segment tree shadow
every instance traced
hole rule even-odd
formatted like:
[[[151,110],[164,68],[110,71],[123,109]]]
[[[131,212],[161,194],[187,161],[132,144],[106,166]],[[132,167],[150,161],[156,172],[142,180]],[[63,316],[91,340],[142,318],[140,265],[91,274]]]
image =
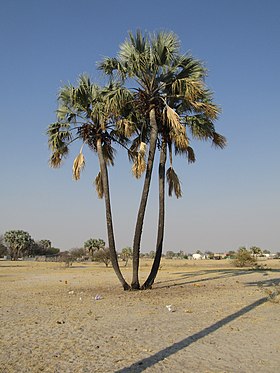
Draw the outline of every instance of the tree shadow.
[[[248,275],[255,273],[255,271],[251,270],[242,270],[236,269],[238,270],[230,269],[217,269],[213,270],[203,270],[196,272],[184,272],[174,273],[180,275],[180,277],[156,283],[156,288],[167,288],[184,285],[204,282],[213,280],[224,279],[237,276]],[[194,279],[192,278],[205,275],[209,275],[211,274],[216,274],[216,276],[199,279]],[[182,281],[189,277],[191,280]],[[165,283],[165,285],[160,285]]]
[[[205,328],[199,332],[192,335],[178,342],[173,344],[158,352],[148,357],[138,361],[129,366],[116,371],[114,373],[131,373],[129,372],[140,373],[154,365],[196,342],[221,328],[231,322],[249,312],[255,308],[263,304],[268,301],[269,297],[265,297],[256,301],[236,312],[222,319],[208,327]]]
[[[261,281],[247,282],[246,285],[249,286],[267,287],[277,286],[280,285],[280,278],[273,278],[275,279],[270,279]]]
[[[23,268],[28,266],[25,265],[2,265],[1,263],[0,268],[0,269],[3,268]]]

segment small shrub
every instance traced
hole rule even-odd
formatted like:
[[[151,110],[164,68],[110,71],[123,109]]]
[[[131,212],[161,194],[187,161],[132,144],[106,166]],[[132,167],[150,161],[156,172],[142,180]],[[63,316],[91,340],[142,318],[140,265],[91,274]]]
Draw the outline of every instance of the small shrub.
[[[237,267],[252,267],[257,265],[257,261],[256,258],[252,257],[251,253],[245,248],[240,248],[237,252],[233,264]]]
[[[109,248],[100,248],[100,249],[93,253],[93,259],[98,262],[102,262],[108,267],[111,260],[110,257],[110,252]]]

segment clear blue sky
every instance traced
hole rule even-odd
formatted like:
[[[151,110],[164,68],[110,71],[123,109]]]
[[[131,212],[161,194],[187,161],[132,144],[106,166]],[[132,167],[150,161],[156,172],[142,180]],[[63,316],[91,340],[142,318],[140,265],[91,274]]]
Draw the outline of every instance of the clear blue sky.
[[[74,83],[80,73],[88,72],[97,83],[103,80],[96,68],[96,62],[107,56],[114,56],[130,30],[142,29],[147,31],[172,30],[180,37],[183,52],[189,52],[206,63],[209,73],[207,83],[215,93],[215,100],[224,110],[215,127],[228,138],[228,147],[224,150],[214,150],[209,143],[193,144],[197,157],[196,164],[188,165],[184,159],[176,159],[175,168],[180,176],[184,194],[182,200],[167,199],[165,250],[193,252],[199,249],[217,251],[236,249],[242,245],[256,245],[272,251],[280,251],[279,229],[280,189],[279,111],[280,105],[280,5],[279,0],[192,1],[140,0],[77,1],[65,0],[2,0],[0,6],[0,104],[1,110],[0,157],[1,171],[0,194],[0,234],[11,229],[22,229],[28,231],[34,239],[50,239],[54,246],[65,249],[81,246],[90,237],[106,238],[106,231],[103,201],[97,199],[92,182],[98,171],[97,161],[94,155],[86,153],[87,165],[80,182],[73,182],[71,174],[72,163],[77,151],[75,147],[61,169],[55,170],[48,167],[49,152],[45,132],[48,125],[55,120],[56,98],[59,87],[68,82]],[[117,247],[131,246],[142,181],[134,181],[125,154],[119,153],[114,169],[110,170],[113,212]],[[157,219],[157,184],[153,183],[143,238],[143,251],[154,250]]]

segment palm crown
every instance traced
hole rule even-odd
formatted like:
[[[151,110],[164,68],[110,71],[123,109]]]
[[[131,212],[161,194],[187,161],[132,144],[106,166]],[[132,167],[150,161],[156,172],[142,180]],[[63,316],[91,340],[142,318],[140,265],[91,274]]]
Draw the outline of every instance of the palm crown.
[[[73,164],[73,178],[77,181],[80,177],[80,173],[85,165],[85,159],[82,150],[85,143],[92,151],[97,152],[97,142],[100,141],[102,146],[102,152],[107,165],[114,165],[114,155],[115,151],[112,145],[112,141],[123,143],[125,139],[114,127],[116,121],[121,124],[122,119],[117,119],[116,113],[117,108],[109,105],[109,93],[113,91],[118,92],[119,87],[100,88],[97,84],[92,84],[88,76],[84,75],[79,77],[77,88],[69,84],[60,89],[58,99],[59,105],[57,111],[57,121],[49,126],[47,131],[49,146],[52,152],[49,164],[53,167],[60,167],[63,158],[67,156],[69,151],[69,145],[76,140],[82,140],[82,146],[80,151]],[[96,187],[99,197],[103,196],[101,176],[99,172],[95,180]]]
[[[225,147],[226,141],[224,137],[215,132],[213,121],[218,118],[219,108],[212,102],[212,94],[205,86],[204,81],[206,74],[206,70],[201,62],[188,55],[180,55],[180,43],[176,35],[170,32],[162,32],[155,35],[144,35],[138,30],[135,36],[130,32],[128,39],[121,45],[117,58],[105,58],[99,66],[105,73],[116,79],[123,81],[128,78],[134,78],[136,82],[134,97],[138,108],[147,119],[138,124],[138,132],[132,144],[132,151],[138,149],[138,153],[134,160],[133,170],[136,177],[140,177],[145,168],[144,163],[145,145],[149,140],[151,122],[149,118],[150,109],[155,107],[157,127],[157,142],[161,146],[162,141],[167,142],[170,155],[170,159],[172,163],[172,149],[174,148],[176,154],[186,154],[189,162],[195,162],[195,156],[186,131],[186,127],[193,137],[201,140],[212,140],[213,144],[220,147]]]

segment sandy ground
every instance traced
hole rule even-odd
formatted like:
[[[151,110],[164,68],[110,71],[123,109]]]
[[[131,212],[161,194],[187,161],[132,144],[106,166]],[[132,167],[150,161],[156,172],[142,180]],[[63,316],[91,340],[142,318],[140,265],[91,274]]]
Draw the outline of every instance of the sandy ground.
[[[280,372],[280,296],[273,297],[280,284],[280,260],[265,262],[272,270],[256,271],[234,268],[229,261],[208,261],[164,260],[153,290],[137,292],[124,292],[111,269],[96,263],[76,264],[71,268],[65,268],[59,263],[16,262],[0,261],[0,373],[23,372],[56,372],[60,373],[77,372],[205,372]],[[142,262],[141,272],[145,278],[151,261]],[[131,268],[127,267],[123,270],[129,281]],[[96,295],[100,295],[101,299],[95,300]]]

